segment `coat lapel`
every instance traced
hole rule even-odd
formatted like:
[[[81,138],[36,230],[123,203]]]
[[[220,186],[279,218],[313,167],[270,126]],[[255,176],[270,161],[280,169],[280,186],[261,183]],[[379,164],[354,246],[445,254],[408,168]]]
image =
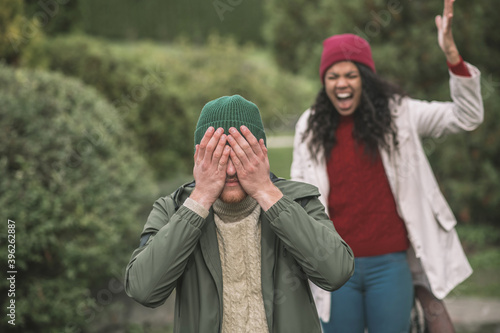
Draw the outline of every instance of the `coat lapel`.
[[[199,240],[201,251],[206,264],[209,271],[216,285],[217,290],[220,300],[220,313],[224,312],[223,311],[222,306],[222,299],[223,295],[222,292],[223,288],[222,281],[222,268],[221,266],[219,250],[213,211],[211,209]]]
[[[261,284],[266,316],[269,328],[272,330],[273,324],[273,315],[272,317],[274,302],[275,261],[277,253],[279,253],[276,248],[277,243],[275,234],[271,229],[268,223],[261,223]]]

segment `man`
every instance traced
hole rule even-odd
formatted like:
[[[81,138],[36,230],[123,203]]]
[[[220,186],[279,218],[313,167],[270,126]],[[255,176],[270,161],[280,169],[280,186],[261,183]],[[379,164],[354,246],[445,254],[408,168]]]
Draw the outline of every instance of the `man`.
[[[222,97],[206,104],[202,110],[195,130],[194,182],[180,187],[176,192],[155,202],[141,237],[141,245],[133,254],[126,271],[125,285],[127,294],[143,305],[155,307],[163,303],[176,288],[174,332],[322,332],[308,280],[326,290],[332,291],[342,286],[353,275],[354,263],[352,251],[336,232],[318,198],[319,194],[316,187],[303,183],[288,181],[271,175],[266,145],[266,138],[259,110],[256,105],[237,95]]]

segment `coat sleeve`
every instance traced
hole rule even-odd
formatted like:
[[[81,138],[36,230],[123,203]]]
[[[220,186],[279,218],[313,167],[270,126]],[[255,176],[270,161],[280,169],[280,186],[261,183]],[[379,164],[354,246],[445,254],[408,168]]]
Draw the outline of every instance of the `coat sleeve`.
[[[480,84],[480,73],[477,68],[467,63],[467,65],[472,77],[458,76],[450,72],[450,89],[452,102],[428,102],[411,99],[408,103],[408,110],[420,136],[423,137],[438,137],[445,135],[462,131],[472,131],[482,123],[483,119],[484,110]]]
[[[321,288],[330,291],[340,288],[352,275],[354,271],[354,256],[352,251],[336,231],[323,206],[317,197],[314,197],[303,207],[286,195],[264,213],[263,223],[269,223],[274,232],[284,244],[286,249],[290,252],[312,282]]]
[[[156,201],[146,223],[143,233],[151,235],[146,244],[133,252],[131,259],[126,269],[125,282],[125,290],[128,295],[145,306],[156,307],[164,303],[175,287],[178,279],[184,272],[188,259],[197,245],[202,232],[201,230],[205,222],[203,218],[185,206],[181,206],[176,212],[171,198],[167,197]]]

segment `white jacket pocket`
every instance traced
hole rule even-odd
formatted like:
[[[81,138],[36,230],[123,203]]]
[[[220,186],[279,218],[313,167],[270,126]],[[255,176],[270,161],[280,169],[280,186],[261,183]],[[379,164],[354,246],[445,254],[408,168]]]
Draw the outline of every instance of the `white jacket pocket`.
[[[432,208],[434,216],[444,230],[450,231],[456,226],[457,222],[449,206],[440,191],[437,190],[432,197],[429,198],[430,204]]]

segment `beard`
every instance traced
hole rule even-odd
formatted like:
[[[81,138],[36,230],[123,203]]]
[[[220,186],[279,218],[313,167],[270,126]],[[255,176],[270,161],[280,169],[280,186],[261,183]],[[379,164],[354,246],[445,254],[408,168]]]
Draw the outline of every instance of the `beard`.
[[[223,202],[229,204],[233,204],[238,203],[245,199],[247,196],[246,192],[244,192],[240,185],[239,187],[226,188],[224,188],[219,198]]]

